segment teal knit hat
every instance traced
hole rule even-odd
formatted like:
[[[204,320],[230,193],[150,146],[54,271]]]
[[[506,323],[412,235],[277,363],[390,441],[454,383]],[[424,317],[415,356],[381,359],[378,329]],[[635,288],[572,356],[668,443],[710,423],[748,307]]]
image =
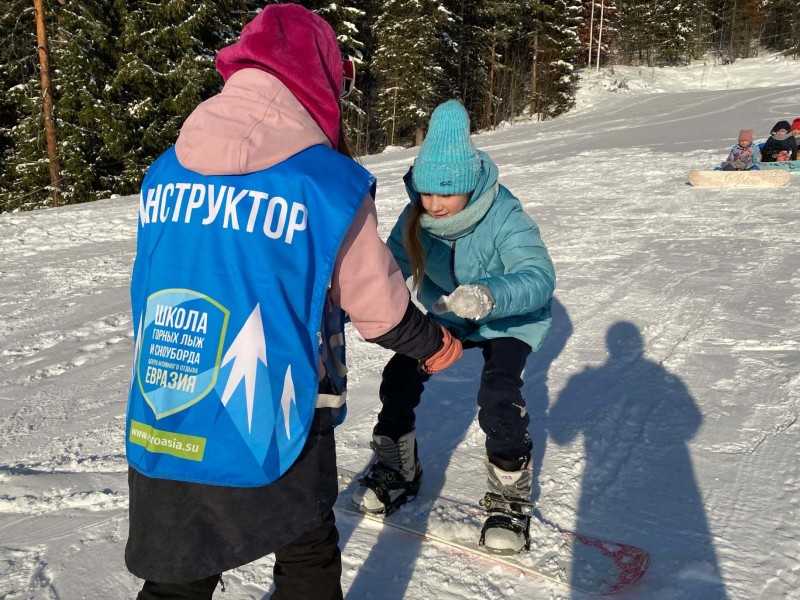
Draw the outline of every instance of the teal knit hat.
[[[481,161],[477,151],[470,140],[470,121],[468,113],[461,103],[456,100],[449,100],[436,108],[432,114],[427,134],[414,164],[412,174],[414,187],[421,193],[446,195],[471,193],[477,186],[481,169]]]

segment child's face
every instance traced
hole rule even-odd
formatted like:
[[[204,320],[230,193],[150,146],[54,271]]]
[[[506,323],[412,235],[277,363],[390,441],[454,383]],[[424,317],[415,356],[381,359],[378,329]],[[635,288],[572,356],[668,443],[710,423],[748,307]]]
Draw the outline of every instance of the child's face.
[[[469,196],[464,194],[456,195],[447,195],[421,194],[421,198],[422,204],[426,212],[434,218],[442,218],[454,215],[462,211],[469,200]]]
[[[752,143],[748,140],[739,140],[739,145],[744,148],[749,148],[751,144]]]
[[[798,138],[800,138],[800,129],[793,129],[791,133],[793,137]]]

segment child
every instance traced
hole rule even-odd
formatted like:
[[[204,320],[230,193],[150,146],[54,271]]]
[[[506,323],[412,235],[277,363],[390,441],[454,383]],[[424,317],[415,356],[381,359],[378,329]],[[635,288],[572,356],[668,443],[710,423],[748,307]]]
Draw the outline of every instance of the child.
[[[726,171],[735,170],[739,171],[744,170],[751,170],[753,167],[753,151],[752,147],[753,139],[753,131],[749,129],[740,131],[737,144],[733,146],[725,162],[722,163],[721,169]]]
[[[412,276],[421,303],[470,348],[480,348],[485,361],[478,398],[480,426],[486,434],[486,443],[489,493],[511,501],[489,513],[480,541],[494,551],[517,552],[527,546],[529,519],[523,513],[530,498],[532,479],[530,460],[532,445],[527,429],[529,421],[521,391],[523,370],[530,352],[539,348],[550,326],[550,304],[555,284],[554,268],[535,222],[525,213],[516,197],[498,182],[498,170],[491,158],[471,145],[469,115],[460,103],[452,99],[435,109],[420,153],[405,179],[410,200],[390,235],[389,246],[406,277]],[[388,513],[417,495],[422,471],[417,452],[414,409],[418,405],[428,376],[417,368],[417,363],[397,353],[385,367],[379,394],[383,406],[373,433],[374,459],[353,498],[362,511]]]
[[[800,145],[800,118],[796,118],[792,123],[791,128],[791,133],[795,140],[799,147]]]
[[[177,142],[150,167],[143,183],[131,293],[136,335],[135,384],[130,389],[126,429],[130,506],[126,564],[131,572],[145,581],[137,600],[174,599],[210,600],[222,573],[274,552],[275,600],[341,600],[341,562],[333,506],[338,491],[334,431],[345,411],[344,310],[365,339],[406,355],[430,374],[448,366],[460,356],[461,343],[414,307],[400,271],[377,233],[373,177],[349,157],[341,132],[340,100],[346,71],[333,30],[322,18],[297,4],[269,5],[244,30],[239,41],[218,52],[216,66],[226,83],[222,92],[197,107],[182,128]]]
[[[762,148],[762,162],[777,162],[782,158],[790,160],[797,160],[797,143],[794,137],[790,135],[792,128],[787,121],[780,121],[772,128],[770,137]]]

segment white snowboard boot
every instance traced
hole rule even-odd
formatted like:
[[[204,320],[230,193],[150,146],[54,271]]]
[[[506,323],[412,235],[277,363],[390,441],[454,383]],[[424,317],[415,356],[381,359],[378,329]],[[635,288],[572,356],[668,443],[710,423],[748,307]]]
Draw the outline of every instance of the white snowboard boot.
[[[395,440],[390,437],[374,434],[371,446],[374,451],[373,462],[359,481],[361,485],[353,494],[352,498],[355,505],[362,511],[388,515],[405,503],[414,498],[418,492],[422,473],[421,465],[418,459],[414,430]]]
[[[480,504],[490,513],[484,524],[481,534],[480,544],[490,551],[503,554],[514,554],[530,548],[530,519],[533,506],[530,501],[532,478],[530,459],[515,471],[506,471],[487,461],[489,490]]]

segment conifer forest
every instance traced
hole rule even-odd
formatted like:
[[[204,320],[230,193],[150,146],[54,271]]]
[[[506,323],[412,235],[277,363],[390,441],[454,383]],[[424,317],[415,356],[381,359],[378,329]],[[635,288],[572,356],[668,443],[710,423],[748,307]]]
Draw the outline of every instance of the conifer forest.
[[[357,91],[344,102],[344,117],[351,148],[357,156],[377,152],[389,145],[413,145],[421,140],[430,113],[439,102],[455,96],[464,102],[472,117],[474,130],[490,129],[515,118],[552,119],[573,107],[579,70],[618,64],[652,66],[681,65],[697,58],[728,63],[769,50],[800,57],[800,3],[795,0],[404,0],[344,0],[333,2],[307,0],[300,3],[325,17],[337,32],[343,52],[358,63]],[[264,6],[264,0],[43,0],[43,17],[46,26],[56,148],[60,169],[54,189],[43,117],[43,93],[33,0],[2,0],[0,10],[0,213],[135,193],[148,163],[175,142],[181,124],[197,104],[221,90],[222,80],[213,67],[216,51],[235,40],[243,25]]]

